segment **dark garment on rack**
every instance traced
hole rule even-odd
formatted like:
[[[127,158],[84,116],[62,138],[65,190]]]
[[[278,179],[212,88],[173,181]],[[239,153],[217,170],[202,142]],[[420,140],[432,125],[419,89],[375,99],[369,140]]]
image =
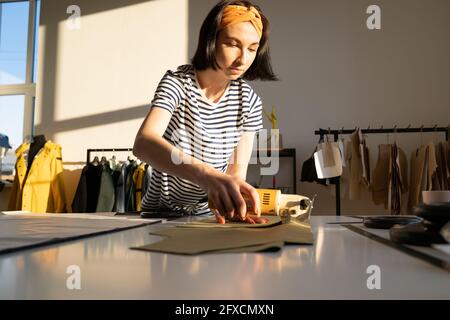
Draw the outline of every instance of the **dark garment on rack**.
[[[120,169],[120,174],[117,182],[116,189],[116,212],[120,213],[137,211],[135,209],[135,187],[133,181],[133,175],[134,171],[137,167],[136,161],[132,160],[123,163]]]
[[[388,204],[390,211],[390,213],[396,215],[400,214],[401,210],[401,192],[400,190],[402,186],[400,176],[400,169],[398,164],[399,150],[395,144],[391,146],[390,161],[389,165],[390,169],[389,176],[389,195]]]
[[[440,144],[437,144],[435,150],[435,154],[437,166],[436,169],[436,173],[434,182],[434,186],[433,190],[444,190],[443,175],[443,169],[441,161],[442,161],[441,154]]]
[[[115,201],[115,191],[113,179],[112,171],[109,164],[103,164],[102,167],[100,187],[97,204],[96,208],[96,212],[112,212],[114,207]]]
[[[449,189],[450,187],[450,147],[448,142],[445,142],[444,147],[445,145],[445,149],[444,153],[446,158],[447,164],[448,172],[447,176],[448,176],[447,182],[448,181]]]
[[[395,144],[391,145],[383,144],[379,146],[378,159],[372,177],[371,187],[372,191],[372,198],[375,204],[384,204],[385,209],[389,209],[391,214],[401,214],[402,198],[402,194],[408,192],[408,180],[407,159],[405,154],[402,149]]]
[[[327,185],[332,184],[336,184],[338,180],[339,182],[339,177],[337,177],[326,179],[320,179],[318,178],[314,159],[314,156],[311,156],[311,157],[304,161],[303,165],[302,166],[301,177],[300,181],[305,182],[316,182],[319,184],[327,186]]]
[[[392,145],[386,144],[380,144],[378,147],[378,156],[375,168],[374,169],[371,182],[372,198],[373,202],[378,205],[383,203],[386,210],[388,207],[388,201],[389,179],[390,165],[391,149]]]
[[[73,214],[74,213],[86,212],[87,206],[87,191],[86,172],[88,168],[86,165],[82,170],[74,198],[71,206]]]
[[[448,142],[441,142],[440,146],[441,150],[441,160],[442,166],[443,180],[444,190],[450,190],[450,169],[448,163]]]
[[[100,190],[101,175],[102,171],[102,166],[90,163],[83,168],[72,205],[72,212],[96,212],[98,198]]]
[[[132,212],[136,211],[135,200],[135,190],[136,188],[133,179],[133,174],[137,167],[137,165],[135,161],[129,161],[131,162],[127,165],[126,174],[126,204],[125,209],[126,207],[126,212]]]
[[[305,182],[316,182],[318,179],[315,166],[315,162],[313,157],[309,158],[303,162],[300,181]]]
[[[124,213],[125,211],[126,199],[126,191],[125,187],[127,163],[124,163],[119,167],[120,169],[118,176],[116,187],[116,212],[120,213]]]
[[[408,195],[408,207],[407,209],[408,213],[413,212],[414,207],[421,202],[421,191],[423,191],[424,185],[423,181],[427,179],[425,178],[427,171],[425,165],[426,161],[425,160],[427,152],[427,147],[423,145],[418,148],[411,153],[410,162],[410,191]]]
[[[359,200],[361,197],[361,192],[368,185],[364,183],[367,182],[363,177],[363,162],[361,152],[361,139],[360,128],[350,135],[351,143],[351,149],[349,150],[348,157],[349,157],[348,161],[350,177],[349,182],[349,200]]]
[[[112,211],[115,212],[120,212],[117,210],[118,202],[118,196],[119,198],[118,189],[119,181],[121,177],[121,166],[119,165],[115,165],[112,171],[112,177],[114,189],[115,199]]]
[[[428,171],[427,180],[428,190],[439,190],[439,185],[436,171],[438,166],[436,158],[436,147],[433,143],[429,143],[428,146],[427,163]]]
[[[370,159],[369,150],[367,146],[366,147],[366,142],[364,138],[361,141],[360,148],[362,164],[363,171],[362,176],[363,181],[366,187],[369,187],[371,183],[370,166]]]
[[[450,160],[449,155],[450,157],[450,153],[448,142],[442,142],[441,145],[441,156],[442,160],[441,161],[443,165],[443,170],[442,168],[443,174],[443,178],[444,182],[445,190],[450,190]]]
[[[434,190],[447,190],[449,189],[448,180],[448,173],[449,175],[447,164],[447,159],[445,155],[446,153],[446,143],[441,142],[437,145],[435,150],[436,152],[436,160],[437,164],[436,173],[436,188],[432,189]]]
[[[27,162],[27,167],[26,176],[28,176],[29,171],[32,165],[34,159],[39,152],[44,146],[46,142],[46,137],[43,135],[38,135],[33,137],[33,141],[30,143],[30,147],[28,151]]]

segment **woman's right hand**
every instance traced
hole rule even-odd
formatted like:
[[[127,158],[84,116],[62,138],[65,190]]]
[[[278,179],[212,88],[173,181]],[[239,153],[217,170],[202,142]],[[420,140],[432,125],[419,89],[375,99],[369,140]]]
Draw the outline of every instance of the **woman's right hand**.
[[[208,199],[215,205],[217,209],[215,213],[217,221],[222,224],[225,223],[225,219],[245,221],[249,223],[264,223],[263,218],[260,218],[260,202],[259,195],[255,188],[239,177],[220,172],[214,169],[212,169],[203,175],[199,184],[202,189],[208,194]],[[255,215],[247,215],[247,206],[243,196],[244,194],[249,199]]]

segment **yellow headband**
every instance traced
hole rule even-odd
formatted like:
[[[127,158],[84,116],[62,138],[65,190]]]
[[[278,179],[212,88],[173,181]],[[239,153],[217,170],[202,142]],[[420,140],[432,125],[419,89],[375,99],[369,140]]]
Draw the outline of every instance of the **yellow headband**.
[[[230,25],[235,24],[241,22],[251,22],[255,28],[260,38],[261,38],[262,34],[263,26],[262,22],[261,17],[257,9],[253,6],[249,7],[238,5],[228,5],[223,12],[222,19],[220,25],[220,30]]]

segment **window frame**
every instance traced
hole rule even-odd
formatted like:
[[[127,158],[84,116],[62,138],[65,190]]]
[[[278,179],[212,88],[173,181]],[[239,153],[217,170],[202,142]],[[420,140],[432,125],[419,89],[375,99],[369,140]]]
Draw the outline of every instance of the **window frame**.
[[[0,96],[15,95],[24,95],[24,108],[23,131],[23,140],[29,140],[34,134],[34,105],[36,94],[36,83],[33,82],[33,67],[35,68],[38,66],[33,66],[34,60],[34,50],[38,39],[35,39],[35,28],[36,14],[37,10],[36,5],[37,0],[0,0],[0,3],[23,2],[29,2],[28,23],[27,48],[25,83],[21,84],[16,84],[0,85]],[[38,80],[36,75],[36,82]]]

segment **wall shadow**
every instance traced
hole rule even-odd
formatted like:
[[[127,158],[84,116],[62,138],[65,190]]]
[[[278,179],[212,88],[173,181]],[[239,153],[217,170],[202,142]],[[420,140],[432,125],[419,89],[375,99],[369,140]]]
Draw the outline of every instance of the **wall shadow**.
[[[44,56],[42,60],[43,65],[39,70],[44,73],[41,79],[42,84],[41,109],[41,120],[40,125],[35,126],[33,122],[35,135],[41,134],[45,134],[50,140],[54,140],[54,134],[67,130],[73,130],[88,127],[94,125],[100,125],[118,121],[122,121],[144,117],[148,110],[148,106],[137,106],[120,110],[87,117],[83,117],[61,121],[55,121],[55,96],[57,67],[58,47],[58,24],[69,16],[67,13],[67,6],[74,4],[69,1],[53,0],[41,1],[41,7],[40,26],[44,27],[45,31],[45,41],[41,53]],[[154,1],[158,0],[100,0],[98,1],[89,1],[89,6],[84,7],[80,3],[81,15],[83,16],[120,8],[145,2]],[[47,41],[51,39],[55,41]]]

